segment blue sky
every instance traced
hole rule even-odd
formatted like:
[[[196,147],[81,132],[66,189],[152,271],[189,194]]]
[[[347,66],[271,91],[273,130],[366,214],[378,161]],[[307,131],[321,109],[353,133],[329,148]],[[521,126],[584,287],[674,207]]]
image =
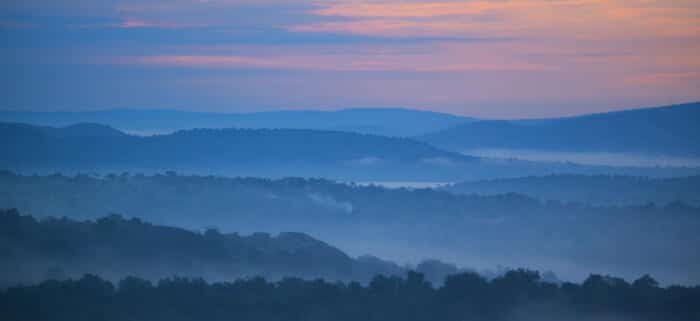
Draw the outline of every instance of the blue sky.
[[[140,0],[11,0],[0,3],[0,41],[2,110],[88,110],[122,108],[171,108],[191,110],[240,112],[285,109],[334,109],[350,107],[405,107],[492,118],[550,117],[700,100],[700,5],[697,1],[605,0],[444,1],[334,0]]]

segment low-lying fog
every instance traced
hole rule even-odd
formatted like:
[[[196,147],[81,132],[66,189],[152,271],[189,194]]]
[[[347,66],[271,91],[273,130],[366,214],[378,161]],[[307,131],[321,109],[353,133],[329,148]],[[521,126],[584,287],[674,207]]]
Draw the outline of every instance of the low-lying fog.
[[[467,155],[498,159],[513,159],[542,162],[566,162],[584,165],[599,166],[634,167],[700,167],[700,158],[684,157],[664,155],[655,155],[609,152],[575,152],[553,151],[527,150],[521,149],[475,149],[461,152]]]
[[[447,182],[413,181],[351,181],[347,182],[343,181],[338,181],[341,183],[350,183],[355,184],[359,186],[378,186],[388,188],[409,188],[414,189],[433,188],[437,188],[446,186],[454,182]]]

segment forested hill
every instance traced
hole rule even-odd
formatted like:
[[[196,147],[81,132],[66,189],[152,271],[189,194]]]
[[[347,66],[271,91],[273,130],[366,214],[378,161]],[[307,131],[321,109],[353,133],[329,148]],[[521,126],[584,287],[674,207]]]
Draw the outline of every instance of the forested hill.
[[[625,152],[690,156],[700,156],[700,102],[678,105],[589,115],[577,117],[544,119],[528,121],[483,121],[471,122],[423,136],[421,139],[441,147],[459,151],[479,148],[498,149],[521,149],[547,151]]]
[[[78,168],[84,170],[111,168],[174,169],[219,169],[224,168],[258,170],[268,169],[273,173],[295,166],[326,167],[385,165],[407,165],[420,166],[443,162],[454,163],[471,162],[473,158],[435,148],[425,143],[409,139],[331,131],[292,129],[200,129],[181,131],[172,134],[143,137],[127,135],[109,127],[93,124],[82,124],[61,128],[42,127],[11,123],[0,123],[0,143],[3,147],[3,153],[0,157],[0,167],[20,169],[55,169]]]
[[[543,163],[513,160],[497,161],[470,156],[440,149],[419,140],[333,131],[294,129],[202,129],[187,130],[165,135],[143,136],[129,135],[107,126],[96,124],[79,124],[61,128],[36,126],[13,123],[0,123],[0,144],[3,148],[0,158],[0,168],[23,173],[84,172],[96,173],[131,172],[152,173],[173,170],[184,173],[204,175],[282,177],[322,177],[346,180],[367,181],[410,181],[439,182],[560,173],[648,175],[672,176],[698,174],[699,168],[644,168],[597,166],[583,166],[566,163]]]
[[[275,236],[265,233],[255,233],[245,237],[236,233],[221,233],[214,229],[209,229],[202,233],[177,228],[154,225],[135,219],[127,219],[117,215],[106,216],[93,221],[77,221],[66,218],[47,218],[38,220],[30,216],[22,216],[15,210],[0,210],[0,261],[2,265],[0,276],[0,286],[28,282],[36,282],[44,279],[74,277],[86,273],[95,273],[114,279],[132,275],[153,279],[176,275],[204,277],[210,280],[231,280],[244,277],[259,276],[275,279],[286,276],[292,276],[312,279],[347,280],[366,281],[376,274],[403,274],[403,269],[392,263],[369,257],[354,259],[336,248],[302,233],[281,233]]]
[[[689,284],[700,280],[700,253],[695,250],[700,243],[700,209],[680,202],[658,205],[644,203],[632,206],[591,206],[561,202],[544,202],[518,194],[488,196],[462,195],[427,189],[393,189],[337,183],[329,180],[293,178],[282,179],[232,178],[201,176],[186,176],[170,173],[163,175],[109,175],[104,177],[51,175],[47,176],[23,176],[5,172],[0,177],[0,208],[15,208],[38,217],[63,216],[84,219],[94,219],[114,212],[160,224],[195,229],[216,226],[223,231],[243,233],[297,231],[307,233],[338,247],[354,256],[369,254],[400,262],[413,262],[425,258],[435,258],[479,269],[492,268],[498,265],[551,269],[562,277],[578,279],[591,272],[610,273],[627,277],[637,277],[644,273],[653,273],[661,282]]]
[[[700,207],[700,176],[693,176],[661,179],[643,177],[596,175],[550,175],[548,176],[535,176],[507,179],[499,179],[471,181],[454,184],[445,187],[444,189],[452,192],[468,194],[491,195],[514,193],[530,196],[544,201],[553,200],[576,202],[597,205],[636,205],[648,203],[653,203],[663,205],[680,201],[693,206]]]

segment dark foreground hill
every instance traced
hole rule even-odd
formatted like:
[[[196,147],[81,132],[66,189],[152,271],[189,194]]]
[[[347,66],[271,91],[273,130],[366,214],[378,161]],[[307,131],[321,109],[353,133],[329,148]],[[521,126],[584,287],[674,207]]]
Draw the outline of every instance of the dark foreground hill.
[[[209,229],[202,233],[189,231],[184,229],[154,225],[137,219],[126,219],[117,215],[106,216],[93,221],[77,221],[65,218],[47,218],[39,221],[30,216],[22,216],[14,210],[0,210],[0,285],[35,282],[51,278],[63,278],[78,276],[84,273],[95,273],[114,279],[132,275],[153,279],[175,275],[204,277],[210,280],[231,280],[244,277],[259,276],[275,279],[287,276],[315,279],[368,281],[374,275],[403,273],[403,269],[394,264],[370,257],[353,259],[338,249],[302,233],[281,233],[275,236],[265,233],[255,233],[248,236],[242,236],[236,233],[221,233],[214,229]]]
[[[697,283],[700,278],[700,233],[700,209],[678,202],[663,205],[643,204],[626,206],[592,206],[562,202],[544,202],[517,194],[488,196],[462,195],[427,189],[389,189],[373,186],[348,185],[326,180],[291,178],[275,180],[254,178],[231,178],[175,175],[110,175],[105,177],[77,176],[20,176],[5,172],[0,178],[0,208],[15,208],[38,217],[63,216],[84,219],[95,219],[113,212],[157,223],[200,230],[215,225],[225,232],[269,232],[300,231],[328,242],[354,256],[368,253],[399,262],[415,262],[424,258],[435,258],[479,269],[492,268],[498,265],[550,269],[566,279],[578,280],[588,273],[611,273],[631,278],[650,272],[665,283]]]
[[[548,151],[638,153],[689,156],[700,157],[700,102],[680,105],[597,114],[576,117],[547,119],[528,121],[480,121],[467,123],[423,136],[422,140],[443,148],[462,151],[481,148],[492,149],[518,149]]]
[[[123,279],[116,285],[91,274],[75,280],[49,281],[37,285],[16,287],[0,291],[0,313],[6,320],[21,321],[84,321],[93,320],[116,321],[137,320],[164,321],[237,320],[266,321],[460,321],[464,320],[491,321],[535,320],[544,321],[576,320],[581,321],[633,320],[638,321],[694,321],[700,319],[700,287],[660,287],[652,277],[645,276],[630,283],[622,279],[608,276],[592,275],[580,284],[572,283],[555,284],[544,282],[536,271],[515,270],[489,281],[472,272],[450,276],[442,287],[434,288],[419,273],[409,272],[405,278],[377,276],[366,286],[355,283],[330,283],[322,280],[308,281],[291,278],[272,283],[258,278],[222,283],[209,283],[201,279],[174,278],[164,279],[156,283],[133,277]]]
[[[139,133],[167,133],[181,130],[199,128],[276,128],[342,131],[391,136],[415,136],[443,129],[466,122],[473,121],[473,119],[449,114],[398,108],[358,108],[335,111],[315,111],[311,110],[299,111],[282,111],[247,113],[219,113],[170,110],[115,110],[76,112],[28,112],[10,111],[0,112],[0,121],[26,123],[36,125],[59,127],[67,126],[77,123],[99,123],[111,126],[124,131]]]

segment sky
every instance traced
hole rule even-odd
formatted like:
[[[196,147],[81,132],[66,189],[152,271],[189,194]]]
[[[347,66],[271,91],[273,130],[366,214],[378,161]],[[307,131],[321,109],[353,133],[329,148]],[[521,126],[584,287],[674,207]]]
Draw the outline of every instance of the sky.
[[[404,107],[488,118],[524,118],[551,117],[671,104],[700,100],[700,0],[493,0],[489,1],[409,0],[5,0],[0,1],[0,110],[67,111],[125,108],[174,109],[201,111],[238,112],[298,109],[330,110],[355,107]]]

